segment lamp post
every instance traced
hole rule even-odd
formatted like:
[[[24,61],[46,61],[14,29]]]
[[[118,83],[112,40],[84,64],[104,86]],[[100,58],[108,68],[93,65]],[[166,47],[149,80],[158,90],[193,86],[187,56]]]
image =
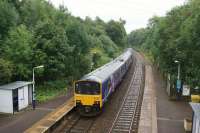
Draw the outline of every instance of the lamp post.
[[[177,91],[177,99],[180,100],[181,94],[181,86],[180,73],[180,61],[176,60],[174,62],[178,64],[178,68],[177,79],[176,87]]]
[[[176,60],[174,62],[178,64],[178,70],[177,79],[180,80],[180,61]]]
[[[36,102],[35,93],[35,73],[34,75],[35,69],[43,68],[45,66],[41,65],[39,66],[33,67],[33,77],[32,81],[33,85],[33,92],[32,105],[33,109],[35,109],[35,100]]]

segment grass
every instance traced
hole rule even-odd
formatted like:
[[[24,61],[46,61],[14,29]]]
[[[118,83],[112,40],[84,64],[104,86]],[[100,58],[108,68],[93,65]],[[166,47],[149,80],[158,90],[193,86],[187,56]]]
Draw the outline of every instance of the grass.
[[[46,82],[42,85],[37,86],[35,90],[36,90],[36,100],[40,103],[47,101],[56,97],[62,95],[66,94],[67,88],[67,83],[63,80],[59,80],[55,81],[52,81]]]

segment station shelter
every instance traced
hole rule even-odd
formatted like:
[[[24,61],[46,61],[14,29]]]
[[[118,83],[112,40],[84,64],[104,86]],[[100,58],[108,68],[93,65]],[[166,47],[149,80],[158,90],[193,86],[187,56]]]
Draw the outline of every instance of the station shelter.
[[[30,104],[32,103],[33,91],[33,87],[32,82],[18,81],[15,82],[0,86],[0,112],[3,113],[12,113],[17,112],[25,108]]]

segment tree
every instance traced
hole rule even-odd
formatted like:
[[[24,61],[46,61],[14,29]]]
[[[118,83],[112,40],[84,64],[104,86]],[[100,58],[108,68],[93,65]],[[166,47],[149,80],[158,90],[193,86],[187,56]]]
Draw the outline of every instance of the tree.
[[[16,10],[14,6],[11,5],[13,4],[8,3],[7,0],[1,0],[0,3],[0,21],[1,19],[0,24],[0,40],[4,38],[7,34],[8,30],[13,26],[17,26],[16,25],[18,21],[18,12],[17,14]]]
[[[26,79],[30,78],[31,73],[32,69],[32,64],[33,46],[34,48],[33,40],[33,36],[31,32],[27,30],[27,27],[23,25],[20,25],[16,27],[9,30],[11,31],[8,32],[8,36],[5,41],[3,46],[3,50],[5,57],[5,59],[11,60],[14,65],[13,75],[16,79],[20,80],[22,79]]]
[[[54,15],[56,12],[56,10],[51,4],[44,0],[23,0],[20,5],[21,5],[19,11],[21,19],[21,23],[25,24],[28,28],[34,29],[35,25],[39,22],[50,20]]]
[[[123,25],[123,23],[113,21],[112,19],[111,22],[110,20],[106,26],[106,32],[107,34],[112,40],[114,42],[120,47],[125,47],[125,46],[127,42],[126,33],[125,29]]]
[[[3,59],[1,57],[0,60],[0,74],[1,72],[0,77],[0,84],[7,83],[10,81],[11,81],[13,69],[13,66],[11,62]]]
[[[81,67],[80,60],[90,61],[86,59],[83,59],[87,57],[88,56],[84,56],[89,52],[89,47],[90,43],[89,41],[89,37],[83,24],[80,22],[74,19],[71,19],[71,21],[69,21],[68,26],[66,28],[66,34],[68,38],[68,42],[71,47],[73,47],[73,50],[70,56],[71,56],[71,60],[72,60],[70,64],[67,64],[71,66],[69,70],[71,70],[72,71],[68,71],[70,75],[74,74],[75,77],[79,77],[83,74],[81,69],[86,67],[84,65],[87,63],[82,64],[82,67]],[[90,68],[86,68],[88,69],[85,69],[85,72],[88,72]],[[91,64],[89,61],[88,64]]]
[[[102,45],[103,43],[103,48],[105,52],[106,53],[107,53],[109,57],[114,58],[116,55],[116,51],[118,51],[118,47],[116,45],[108,36],[102,35],[98,38],[100,38]]]
[[[143,28],[141,29],[139,29],[131,32],[128,36],[128,44],[131,46],[139,46],[143,45],[144,41],[145,43],[146,38],[147,34],[146,36],[148,30]]]
[[[34,55],[35,65],[42,64],[46,65],[45,66],[44,74],[45,78],[46,79],[51,80],[55,80],[55,79],[64,77],[66,73],[67,66],[68,62],[70,64],[69,59],[68,61],[69,52],[71,52],[71,49],[68,43],[68,41],[65,30],[61,27],[55,25],[54,23],[50,22],[46,21],[48,22],[38,23],[35,30],[36,43],[36,47]]]
[[[124,27],[125,22],[123,20],[115,21],[113,20],[108,23],[105,22],[98,17],[94,21],[88,17],[84,20],[79,17],[72,16],[68,11],[66,7],[62,6],[58,8],[54,8],[52,4],[45,0],[2,0],[0,3],[0,54],[2,62],[6,65],[1,64],[1,69],[4,69],[8,76],[3,82],[15,80],[27,80],[31,78],[31,74],[33,66],[44,65],[45,68],[43,72],[37,74],[39,80],[41,84],[46,81],[50,82],[58,80],[61,81],[68,79],[77,79],[91,71],[93,63],[96,63],[94,68],[101,66],[117,56],[120,49],[126,46],[127,40],[127,36]],[[98,49],[98,55],[93,56],[91,52],[94,49]],[[8,69],[5,68],[9,65]]]
[[[182,6],[176,7],[169,11],[165,17],[154,17],[149,20],[148,27],[145,29],[146,33],[146,37],[142,34],[138,34],[138,31],[133,31],[129,36],[129,42],[136,42],[152,55],[155,64],[165,73],[171,73],[174,78],[176,75],[177,67],[174,62],[174,60],[179,60],[181,63],[181,75],[182,80],[186,83],[194,86],[199,84],[200,72],[200,63],[199,59],[200,53],[200,38],[199,40],[200,32],[200,7],[200,2],[197,0],[191,0],[186,4]],[[144,41],[140,42],[141,38],[144,38]]]

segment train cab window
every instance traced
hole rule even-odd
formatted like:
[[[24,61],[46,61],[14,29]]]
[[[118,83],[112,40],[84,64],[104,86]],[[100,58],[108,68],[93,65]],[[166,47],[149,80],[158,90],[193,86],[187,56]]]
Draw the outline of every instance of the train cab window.
[[[100,94],[100,84],[96,82],[86,81],[79,81],[81,82],[77,82],[75,85],[75,93],[80,94],[86,94],[95,95]]]

